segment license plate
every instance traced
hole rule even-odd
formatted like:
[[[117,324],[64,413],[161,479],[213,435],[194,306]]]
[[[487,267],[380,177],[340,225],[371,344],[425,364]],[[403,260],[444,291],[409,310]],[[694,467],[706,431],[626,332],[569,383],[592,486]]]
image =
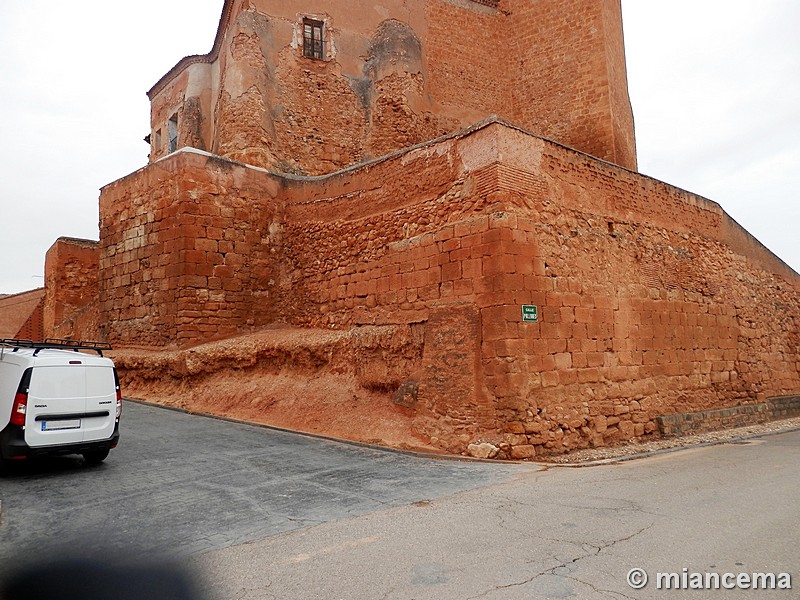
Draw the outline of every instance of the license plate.
[[[42,421],[41,431],[54,431],[59,430],[80,429],[81,425],[81,419],[72,419],[70,420]]]

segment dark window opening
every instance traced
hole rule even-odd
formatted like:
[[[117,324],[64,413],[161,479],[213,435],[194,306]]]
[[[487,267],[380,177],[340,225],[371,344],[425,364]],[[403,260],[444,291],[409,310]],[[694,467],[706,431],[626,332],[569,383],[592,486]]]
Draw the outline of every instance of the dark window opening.
[[[169,153],[175,152],[177,150],[178,134],[178,119],[177,115],[172,116],[168,123],[169,147]]]
[[[324,55],[323,30],[323,22],[310,19],[303,19],[304,36],[303,41],[303,53],[305,57],[323,61]]]

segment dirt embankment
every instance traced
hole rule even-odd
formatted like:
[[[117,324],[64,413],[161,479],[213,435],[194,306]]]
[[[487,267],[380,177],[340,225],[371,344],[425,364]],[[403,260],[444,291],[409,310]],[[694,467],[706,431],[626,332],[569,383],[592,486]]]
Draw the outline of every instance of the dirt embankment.
[[[151,351],[130,348],[113,351],[112,356],[119,370],[124,396],[188,410],[357,441],[413,450],[441,452],[414,430],[414,411],[392,402],[395,393],[404,382],[414,378],[422,355],[422,334],[413,326],[369,326],[346,331],[336,331],[278,328],[180,350]]]

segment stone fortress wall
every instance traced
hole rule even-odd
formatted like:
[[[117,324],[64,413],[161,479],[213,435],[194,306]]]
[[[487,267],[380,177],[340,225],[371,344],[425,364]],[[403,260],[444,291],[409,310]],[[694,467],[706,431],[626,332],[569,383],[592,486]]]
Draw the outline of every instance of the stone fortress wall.
[[[149,91],[153,103],[150,165],[101,189],[100,241],[96,248],[64,241],[48,253],[48,329],[95,333],[128,352],[118,363],[124,379],[152,392],[166,363],[173,392],[213,388],[215,376],[246,383],[233,358],[220,359],[217,373],[199,365],[202,344],[249,334],[290,336],[292,349],[255,350],[242,364],[262,361],[266,375],[295,360],[294,376],[310,383],[325,366],[348,372],[370,402],[400,406],[425,444],[457,454],[486,441],[500,458],[524,458],[668,433],[665,417],[679,413],[721,414],[800,394],[800,278],[712,202],[635,172],[635,142],[625,72],[620,6],[618,0],[401,0],[312,3],[297,0],[227,0],[212,53],[183,60]],[[303,57],[302,25],[309,18],[325,25],[324,59]],[[62,285],[68,262],[75,276],[88,295]],[[522,305],[537,306],[537,322],[522,322]],[[751,411],[761,419],[785,409]],[[174,357],[139,359],[138,352]]]
[[[188,346],[278,323],[304,328],[339,329],[389,325],[419,327],[424,341],[419,360],[375,376],[372,385],[391,399],[402,386],[413,386],[416,427],[452,452],[478,440],[510,445],[516,458],[656,434],[658,416],[760,402],[768,398],[798,393],[800,378],[797,350],[800,310],[797,275],[737,226],[716,203],[530,134],[494,118],[474,128],[365,165],[323,177],[283,177],[192,150],[181,151],[105,188],[101,200],[100,296],[106,336],[114,345]],[[521,322],[522,304],[538,306],[538,323]]]
[[[99,270],[99,245],[97,241],[65,237],[61,237],[49,249],[45,258],[45,295],[43,303],[44,330],[47,337],[97,339],[99,335],[99,314],[97,308]]]

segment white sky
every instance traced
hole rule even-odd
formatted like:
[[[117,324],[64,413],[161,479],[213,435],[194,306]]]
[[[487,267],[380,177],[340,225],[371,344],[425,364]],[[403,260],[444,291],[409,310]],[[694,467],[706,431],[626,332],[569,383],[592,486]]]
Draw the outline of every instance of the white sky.
[[[143,140],[149,129],[149,104],[145,92],[184,55],[205,53],[211,48],[223,2],[219,0],[140,0],[123,3],[94,0],[0,0],[0,106],[2,110],[0,224],[0,293],[14,293],[41,286],[45,252],[59,236],[98,239],[98,188],[146,165],[148,147]],[[623,0],[630,93],[636,122],[639,171],[721,203],[723,209],[796,270],[800,271],[800,37],[800,3],[794,0]]]

